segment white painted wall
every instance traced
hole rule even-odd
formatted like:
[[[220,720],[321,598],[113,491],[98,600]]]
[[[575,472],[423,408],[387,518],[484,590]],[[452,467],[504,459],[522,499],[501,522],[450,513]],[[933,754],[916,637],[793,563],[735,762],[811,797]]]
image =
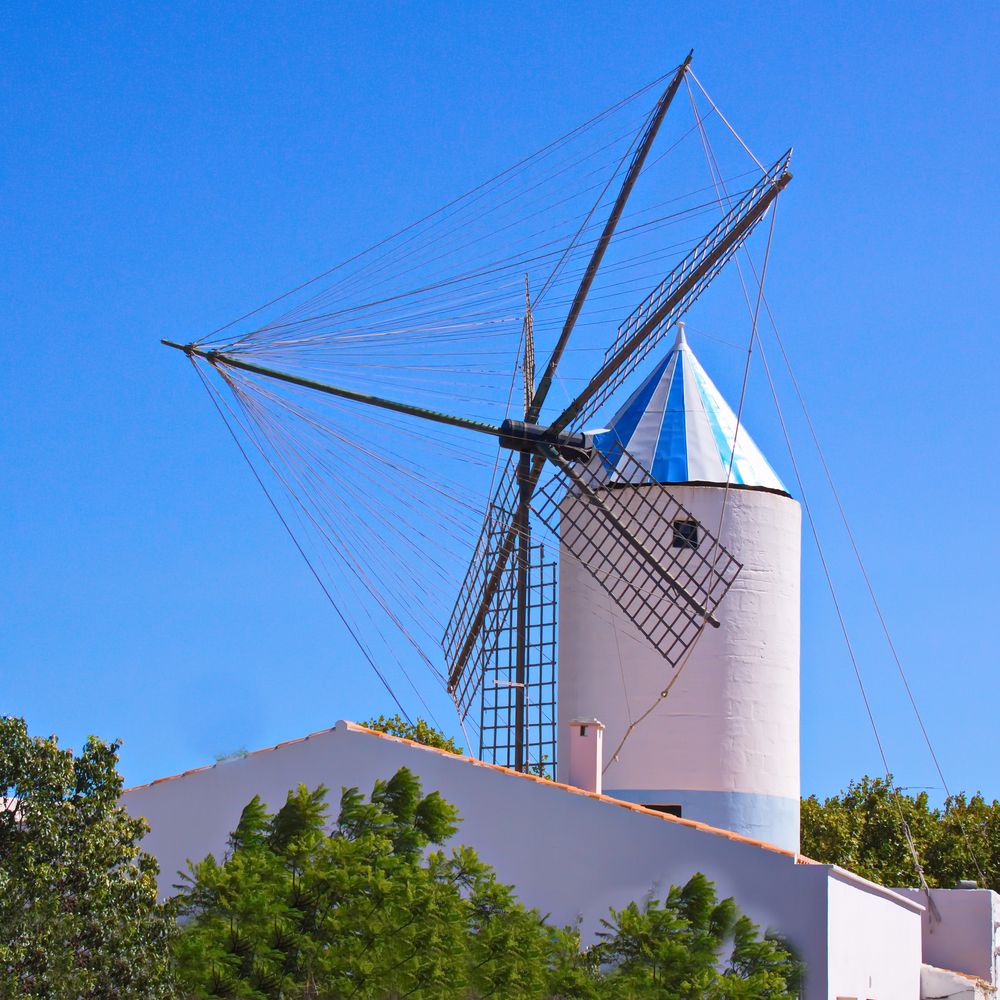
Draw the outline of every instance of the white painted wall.
[[[837,868],[831,868],[828,883],[829,999],[849,997],[864,1000],[916,1000],[920,995],[921,946],[918,933],[920,913],[901,904],[902,897]]]
[[[793,499],[765,491],[729,489],[719,486],[669,486],[670,492],[714,533],[726,500],[721,542],[744,567],[717,612],[721,628],[705,628],[668,699],[656,701],[673,674],[658,652],[648,644],[583,566],[563,549],[560,568],[559,675],[560,763],[568,759],[567,724],[572,718],[594,716],[604,721],[605,791],[638,801],[659,802],[663,790],[693,790],[724,794],[705,801],[736,803],[724,806],[729,823],[685,809],[684,815],[725,825],[747,835],[770,839],[767,829],[751,828],[731,793],[782,799],[783,817],[774,823],[773,841],[791,850],[798,850],[799,748],[800,507]],[[630,722],[656,702],[656,709],[632,734],[616,758],[611,758]]]
[[[1000,928],[1000,895],[988,889],[934,889],[930,890],[936,913],[928,906],[922,919],[923,961],[928,965],[978,977],[993,986],[1000,986],[1000,957],[998,951]],[[922,903],[926,902],[926,895],[921,889],[898,889],[899,893]]]
[[[787,936],[809,968],[806,1000],[827,1000],[828,902],[829,867],[800,861],[794,854],[556,784],[376,734],[342,722],[336,728],[231,761],[126,791],[122,800],[132,815],[145,815],[152,828],[143,845],[161,861],[160,891],[168,895],[186,858],[199,859],[211,851],[220,857],[244,805],[257,793],[273,810],[283,803],[288,789],[300,783],[330,786],[334,814],[342,785],[366,790],[404,765],[422,777],[425,790],[438,790],[458,807],[464,820],[455,841],[473,845],[503,881],[515,884],[521,899],[563,925],[581,919],[584,935],[591,937],[609,908],[640,900],[652,889],[662,892],[700,871],[715,881],[721,896],[731,896],[758,924]],[[906,956],[916,953],[919,968],[919,906],[880,896],[875,906],[889,925],[898,908],[901,940],[909,925],[912,941],[904,942]],[[861,954],[872,929],[838,918],[835,944],[839,962],[853,963],[852,953]],[[848,912],[846,900],[837,913]]]

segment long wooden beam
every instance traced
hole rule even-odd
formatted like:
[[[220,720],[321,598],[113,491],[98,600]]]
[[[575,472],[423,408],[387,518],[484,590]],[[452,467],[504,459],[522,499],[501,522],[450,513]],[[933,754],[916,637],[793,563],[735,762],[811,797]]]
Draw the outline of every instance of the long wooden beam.
[[[528,423],[536,422],[549,390],[555,372],[615,230],[661,125],[693,58],[693,49],[680,66],[655,107],[639,146],[633,158],[623,183],[572,303],[560,335],[550,357],[525,418]]]
[[[621,368],[642,343],[714,266],[719,259],[730,256],[743,242],[777,196],[791,180],[791,173],[783,172],[770,184],[706,257],[650,315],[627,341],[623,343],[594,376],[583,390],[549,427],[551,433],[561,432],[580,414],[601,389]]]
[[[204,359],[212,364],[233,368],[341,398],[443,424],[490,435],[498,438],[505,435],[501,426],[453,415],[328,384],[244,361],[231,355],[190,345],[183,345],[167,340],[160,340],[164,345]]]

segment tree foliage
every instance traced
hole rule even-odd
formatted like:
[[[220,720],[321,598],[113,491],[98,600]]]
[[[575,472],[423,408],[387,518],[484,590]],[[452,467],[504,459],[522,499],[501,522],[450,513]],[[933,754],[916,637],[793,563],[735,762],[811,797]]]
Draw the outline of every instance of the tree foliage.
[[[90,737],[79,755],[59,747],[55,738],[31,738],[23,719],[0,717],[0,996],[52,1000],[106,1000],[169,997],[168,940],[174,920],[168,910],[157,905],[155,860],[136,846],[147,829],[143,821],[131,818],[118,804],[123,782],[117,770],[118,746]]]
[[[988,803],[979,793],[970,798],[963,794],[950,797],[941,808],[932,807],[925,791],[911,796],[885,779],[864,777],[839,794],[821,801],[814,795],[802,800],[801,816],[802,852],[813,859],[842,866],[883,885],[894,887],[917,885],[918,879],[903,827],[903,820],[909,829],[928,884],[934,887],[954,887],[960,879],[978,880],[980,884],[1000,892],[1000,802]]]
[[[380,715],[360,724],[370,729],[410,740],[455,754],[463,754],[465,750],[452,739],[419,717],[415,723],[410,723],[397,714],[391,717]]]
[[[642,908],[634,903],[612,914],[604,923],[601,942],[593,949],[589,959],[609,971],[599,996],[624,1000],[631,997],[698,998],[713,1000],[744,998],[777,998],[795,1000],[801,970],[785,946],[772,936],[759,937],[757,927],[744,915],[740,915],[732,897],[718,901],[712,884],[704,875],[696,874],[682,887],[673,886],[663,903],[651,896]]]
[[[796,967],[777,943],[761,937],[730,901],[717,902],[712,885],[699,875],[660,904],[654,900],[612,914],[602,941],[590,949],[581,949],[578,930],[552,928],[536,911],[525,908],[470,847],[441,848],[457,829],[457,811],[434,792],[424,795],[417,777],[403,767],[388,781],[378,781],[367,801],[356,789],[343,789],[337,821],[328,835],[327,789],[293,789],[279,812],[270,815],[256,796],[244,810],[224,861],[210,857],[190,866],[181,905],[187,919],[176,942],[177,968],[184,996],[201,998],[411,998],[417,1000],[480,998],[595,1000],[599,997],[689,997],[692,983],[707,997],[789,997]]]

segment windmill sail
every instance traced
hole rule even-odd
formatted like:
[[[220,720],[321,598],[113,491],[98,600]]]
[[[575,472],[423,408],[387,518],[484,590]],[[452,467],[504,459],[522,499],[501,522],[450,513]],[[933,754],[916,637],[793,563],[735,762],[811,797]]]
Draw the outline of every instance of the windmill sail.
[[[666,331],[679,320],[759,224],[777,195],[791,179],[787,171],[790,155],[788,151],[763,175],[666,277],[619,328],[617,340],[603,364],[584,389],[549,427],[550,433],[583,425],[626,379],[635,368],[662,339]],[[516,532],[511,516],[501,543],[492,547],[490,557],[474,556],[456,605],[459,624],[448,632],[445,645],[450,689],[454,692],[478,683],[478,677],[462,681],[472,653],[481,642],[480,633],[515,546]],[[648,616],[641,616],[640,630],[659,649],[663,641],[660,630]],[[527,490],[535,491],[547,458],[535,454]],[[490,507],[504,508],[498,491]],[[599,524],[607,520],[606,513],[597,519]],[[621,592],[631,607],[634,600]]]
[[[471,669],[458,673],[452,693],[460,715],[463,719],[472,706],[489,659],[495,652],[495,634],[507,627],[514,612],[510,599],[510,589],[492,584],[492,578],[498,569],[501,574],[507,572],[514,558],[515,545],[502,552],[504,542],[514,531],[519,495],[516,473],[517,455],[512,453],[508,458],[487,508],[482,528],[442,641],[447,663],[458,662],[460,654]],[[492,624],[489,630],[482,628],[487,617]],[[482,620],[474,620],[478,614]]]
[[[676,268],[672,270],[623,323],[601,369],[595,374],[588,385],[551,425],[553,429],[580,426],[596,413],[693,304],[759,224],[777,195],[791,179],[788,169],[791,156],[790,149],[745,193]]]
[[[400,703],[378,664],[392,660],[426,705],[404,662],[430,669],[466,719],[480,694],[483,725],[514,730],[509,764],[519,768],[531,763],[524,720],[554,707],[554,644],[555,620],[553,555],[534,531],[559,532],[563,552],[583,563],[669,664],[676,664],[714,614],[739,568],[703,524],[696,556],[665,532],[641,526],[652,491],[621,489],[649,472],[617,443],[582,431],[751,235],[789,178],[787,154],[751,183],[706,235],[674,228],[720,208],[697,177],[685,194],[663,200],[663,185],[645,183],[663,158],[697,130],[689,129],[658,155],[649,154],[690,63],[690,55],[680,66],[436,211],[192,344],[165,342],[186,352],[278,515],[364,657]],[[584,347],[604,355],[595,373],[567,345],[574,330],[626,315],[610,346]],[[522,357],[525,421],[510,421],[516,378],[507,363]],[[657,487],[665,525],[691,518],[667,491]],[[553,388],[564,395],[563,411],[548,424],[539,417]],[[534,343],[554,345],[535,386]],[[633,309],[634,298],[683,254],[681,262]],[[652,90],[661,94],[651,109],[642,110]],[[496,439],[507,451],[494,463]],[[541,675],[549,689],[531,689]]]

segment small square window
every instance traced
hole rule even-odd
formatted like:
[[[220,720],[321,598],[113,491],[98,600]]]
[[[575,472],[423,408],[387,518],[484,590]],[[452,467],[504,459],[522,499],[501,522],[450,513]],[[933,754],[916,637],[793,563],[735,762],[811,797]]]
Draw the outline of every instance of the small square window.
[[[675,520],[672,524],[673,533],[672,548],[677,548],[697,550],[699,545],[698,522],[690,519]]]
[[[682,818],[682,806],[678,804],[644,804],[645,808],[662,813],[680,818]]]

